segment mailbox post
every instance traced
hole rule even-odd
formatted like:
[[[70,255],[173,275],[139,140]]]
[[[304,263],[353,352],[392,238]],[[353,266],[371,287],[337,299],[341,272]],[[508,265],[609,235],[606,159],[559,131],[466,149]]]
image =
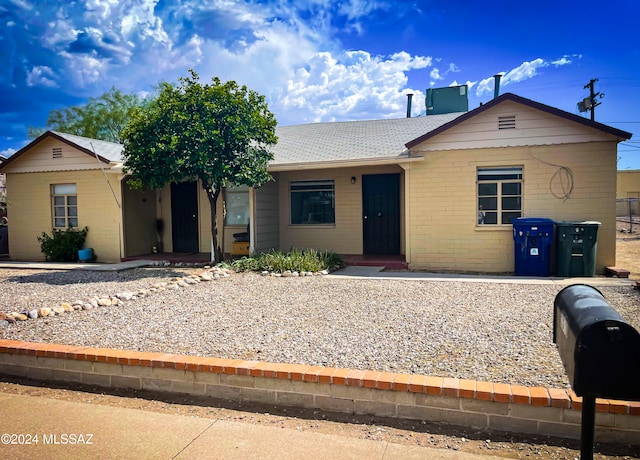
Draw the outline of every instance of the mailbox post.
[[[583,397],[581,420],[581,460],[592,460],[595,435],[596,398],[614,399],[640,401],[640,334],[619,315],[604,298],[600,291],[588,285],[578,284],[566,287],[558,293],[554,302],[553,339],[556,344],[572,387],[576,394]]]

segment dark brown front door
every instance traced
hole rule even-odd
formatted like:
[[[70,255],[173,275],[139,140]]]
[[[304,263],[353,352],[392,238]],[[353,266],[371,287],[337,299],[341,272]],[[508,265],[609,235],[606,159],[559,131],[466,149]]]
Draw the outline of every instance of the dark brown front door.
[[[198,216],[197,193],[197,182],[171,183],[171,200],[173,252],[186,253],[195,253],[199,252],[198,235]]]
[[[379,174],[375,175],[362,175],[363,212],[363,253],[370,255],[396,255],[400,253],[400,201],[399,197],[400,179],[400,174]]]

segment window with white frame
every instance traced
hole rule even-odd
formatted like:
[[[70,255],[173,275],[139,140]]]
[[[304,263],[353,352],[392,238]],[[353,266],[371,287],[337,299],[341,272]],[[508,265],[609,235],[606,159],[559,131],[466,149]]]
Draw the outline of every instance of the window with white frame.
[[[335,224],[335,185],[333,180],[315,180],[313,181],[294,181],[290,182],[290,223],[293,225],[310,225]]]
[[[225,207],[226,211],[225,220],[225,225],[229,225],[246,226],[249,222],[250,211],[249,206],[249,186],[228,186],[225,192]]]
[[[494,168],[478,168],[477,175],[478,214],[477,225],[500,225],[511,224],[511,219],[521,217],[522,213],[522,167],[498,167]]]
[[[56,184],[51,186],[52,196],[53,227],[59,229],[64,229],[69,227],[78,228],[78,217],[77,194],[76,184]]]

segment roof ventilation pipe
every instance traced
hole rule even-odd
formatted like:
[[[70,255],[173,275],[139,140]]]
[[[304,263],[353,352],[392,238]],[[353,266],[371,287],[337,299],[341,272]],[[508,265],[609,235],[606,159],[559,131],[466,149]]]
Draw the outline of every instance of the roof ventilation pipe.
[[[408,93],[407,96],[407,111],[406,116],[407,118],[411,118],[412,100],[413,95],[412,93]]]
[[[493,76],[495,80],[494,85],[494,98],[496,98],[499,96],[500,92],[500,81],[502,76],[501,74],[497,74]]]

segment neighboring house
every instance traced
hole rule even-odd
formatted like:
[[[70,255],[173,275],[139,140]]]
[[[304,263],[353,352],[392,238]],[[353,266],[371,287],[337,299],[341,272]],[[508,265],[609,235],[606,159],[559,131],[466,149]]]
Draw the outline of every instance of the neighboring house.
[[[618,209],[617,216],[628,216],[631,214],[637,217],[640,216],[640,170],[620,170],[617,174],[617,195],[618,202],[617,207]]]
[[[6,198],[6,178],[5,174],[0,174],[0,209],[2,209],[5,204]],[[6,157],[0,156],[0,165],[1,167],[2,163],[6,161]]]
[[[6,216],[6,178],[5,174],[0,173],[0,225],[7,223]],[[0,168],[2,164],[6,159],[4,156],[0,156]],[[0,254],[3,253],[0,249]]]
[[[617,192],[616,194],[617,198],[640,198],[640,170],[621,170],[617,172]]]
[[[617,143],[630,138],[629,133],[508,93],[468,112],[399,119],[309,124],[277,128],[278,141],[269,170],[275,180],[258,189],[228,189],[226,216],[218,213],[226,253],[230,251],[233,233],[246,231],[248,222],[252,251],[313,247],[343,254],[372,254],[403,255],[411,269],[484,272],[513,272],[514,258],[511,217],[547,217],[557,220],[594,220],[602,222],[598,237],[597,272],[615,263],[615,211]],[[41,232],[70,224],[90,227],[86,246],[93,247],[100,261],[117,261],[125,257],[149,253],[157,238],[156,219],[164,223],[161,233],[164,252],[210,252],[210,215],[207,197],[195,181],[168,185],[160,191],[131,191],[122,172],[121,146],[60,133],[47,132],[12,156],[0,169],[6,173],[12,223],[10,227],[11,257],[23,260],[43,260],[36,238]]]

